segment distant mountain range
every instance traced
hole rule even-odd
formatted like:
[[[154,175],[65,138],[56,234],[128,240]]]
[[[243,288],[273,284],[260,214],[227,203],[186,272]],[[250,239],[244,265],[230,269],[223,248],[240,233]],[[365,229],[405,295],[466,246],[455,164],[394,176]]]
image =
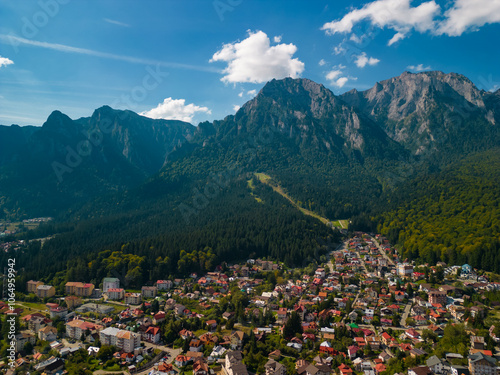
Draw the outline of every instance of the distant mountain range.
[[[406,72],[401,75],[378,83],[371,89],[361,92],[354,90],[338,96],[323,86],[307,79],[272,80],[263,87],[256,97],[246,103],[234,114],[219,121],[200,123],[197,127],[180,121],[153,120],[129,111],[118,111],[105,106],[96,110],[91,117],[74,120],[55,110],[41,127],[0,127],[0,214],[4,217],[55,216],[68,221],[97,220],[108,223],[118,242],[120,237],[113,222],[119,219],[124,233],[130,230],[129,223],[133,223],[136,237],[163,234],[184,222],[187,216],[197,214],[206,206],[221,199],[219,192],[228,191],[234,206],[250,194],[240,182],[250,180],[253,173],[262,172],[272,177],[303,207],[332,219],[347,219],[389,207],[391,192],[409,184],[416,178],[450,168],[463,159],[500,147],[500,90],[493,93],[480,90],[467,78],[456,73],[426,72],[415,74]],[[202,226],[227,215],[222,204],[211,219],[199,215],[197,225]]]

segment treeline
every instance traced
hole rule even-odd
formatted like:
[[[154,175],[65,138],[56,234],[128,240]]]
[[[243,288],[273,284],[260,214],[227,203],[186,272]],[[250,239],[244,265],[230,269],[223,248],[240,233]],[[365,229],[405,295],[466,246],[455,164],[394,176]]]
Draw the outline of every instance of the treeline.
[[[18,266],[23,268],[22,280],[39,279],[47,282],[55,281],[59,284],[66,280],[77,281],[91,281],[99,284],[104,276],[115,276],[114,271],[129,280],[131,286],[137,286],[159,279],[212,270],[218,263],[237,261],[258,257],[267,257],[284,262],[288,266],[301,265],[306,260],[324,253],[327,248],[321,244],[338,240],[340,235],[315,219],[305,216],[267,186],[256,182],[252,193],[245,180],[239,180],[213,200],[187,223],[175,212],[175,208],[148,218],[145,222],[130,222],[130,217],[122,216],[81,223],[72,231],[58,235],[41,248],[39,242],[32,242],[26,250],[15,254]],[[14,254],[4,253],[1,257],[3,262]]]
[[[477,154],[447,168],[443,172],[429,173],[400,186],[387,199],[390,209],[375,218],[379,223],[378,231],[387,236],[390,241],[400,245],[403,258],[415,259],[432,264],[440,260],[450,264],[459,264],[468,263],[474,267],[496,272],[500,272],[500,149],[495,149],[490,151]]]

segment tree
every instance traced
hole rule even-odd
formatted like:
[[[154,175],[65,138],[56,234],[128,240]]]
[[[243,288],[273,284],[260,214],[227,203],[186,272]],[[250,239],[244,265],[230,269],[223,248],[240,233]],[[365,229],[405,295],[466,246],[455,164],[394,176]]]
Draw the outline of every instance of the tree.
[[[301,333],[302,332],[302,328],[300,316],[298,315],[296,311],[293,311],[289,318],[285,324],[283,330],[283,337],[287,339],[294,337],[297,333]]]

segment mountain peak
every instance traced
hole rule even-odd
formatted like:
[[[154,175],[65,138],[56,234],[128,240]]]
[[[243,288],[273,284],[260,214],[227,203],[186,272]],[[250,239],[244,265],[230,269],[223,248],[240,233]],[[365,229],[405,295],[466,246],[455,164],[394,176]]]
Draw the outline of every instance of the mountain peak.
[[[64,128],[70,126],[72,126],[72,122],[71,118],[58,110],[54,110],[49,116],[43,125],[42,128],[47,129],[55,129]]]

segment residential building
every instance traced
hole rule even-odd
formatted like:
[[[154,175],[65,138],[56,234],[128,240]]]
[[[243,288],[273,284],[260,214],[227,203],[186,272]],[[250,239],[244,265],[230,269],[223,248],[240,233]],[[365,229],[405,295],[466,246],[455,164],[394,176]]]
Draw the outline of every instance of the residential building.
[[[240,351],[229,351],[226,353],[224,366],[222,367],[223,375],[249,375],[246,367],[242,361],[242,356]]]
[[[123,299],[125,294],[125,290],[122,288],[109,288],[107,292],[108,298],[111,300],[121,300]]]
[[[476,349],[479,350],[484,350],[485,348],[485,341],[484,337],[471,335],[473,336],[470,337],[471,349],[472,350]]]
[[[55,327],[51,326],[45,326],[38,331],[38,338],[43,341],[51,342],[57,339],[57,330]]]
[[[76,296],[69,296],[64,299],[64,300],[68,309],[73,309],[80,306],[83,302],[82,299]]]
[[[440,304],[444,306],[446,305],[446,300],[447,296],[446,292],[441,291],[437,290],[431,290],[428,295],[428,302],[432,304]]]
[[[139,293],[125,293],[124,298],[125,305],[126,304],[135,305],[138,305],[142,303],[142,295]]]
[[[39,281],[35,281],[31,280],[27,282],[27,292],[30,293],[34,293],[36,294],[38,286],[43,285],[43,282]]]
[[[497,375],[497,368],[496,359],[492,357],[479,352],[479,353],[471,355],[468,358],[469,366],[469,370],[471,375]]]
[[[108,277],[103,279],[103,292],[107,293],[109,290],[110,289],[116,289],[120,288],[120,282],[118,278],[114,278]]]
[[[244,337],[245,333],[242,331],[236,331],[232,333],[230,337],[231,339],[231,348],[234,350],[241,350]]]
[[[93,284],[78,282],[67,282],[65,285],[65,293],[68,295],[73,295],[86,297],[90,297],[95,287]]]
[[[405,277],[411,277],[413,272],[413,267],[411,264],[405,263],[399,263],[397,266],[397,272],[398,276]]]
[[[42,298],[49,298],[55,295],[55,289],[53,286],[47,285],[38,285],[36,289],[36,293],[37,297]]]
[[[120,330],[116,328],[112,327],[108,327],[99,333],[99,338],[102,345],[113,345],[127,353],[131,353],[134,352],[134,349],[140,346],[141,335],[140,334],[124,330]]]
[[[79,319],[74,319],[66,324],[66,335],[71,338],[80,340],[84,334],[87,334],[94,330],[98,331],[102,329],[103,327],[99,325]]]
[[[173,282],[170,280],[158,280],[156,284],[157,290],[159,291],[168,290],[172,288],[173,286]]]
[[[265,374],[268,375],[284,375],[286,374],[286,370],[285,366],[278,362],[272,359],[268,359],[270,360],[265,364]]]
[[[155,298],[157,293],[157,287],[153,286],[143,286],[141,290],[142,297],[145,298]]]

